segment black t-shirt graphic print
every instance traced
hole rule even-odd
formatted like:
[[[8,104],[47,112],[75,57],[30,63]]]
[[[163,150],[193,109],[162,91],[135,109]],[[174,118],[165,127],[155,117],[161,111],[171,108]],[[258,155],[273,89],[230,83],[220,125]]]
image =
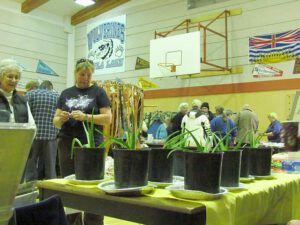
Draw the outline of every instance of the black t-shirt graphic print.
[[[105,90],[95,85],[85,89],[80,89],[74,86],[63,91],[60,96],[58,103],[57,108],[70,113],[75,110],[79,110],[87,114],[92,114],[93,110],[95,115],[100,113],[98,109],[105,107],[110,107],[110,102],[107,96]],[[72,118],[65,123],[64,123],[59,133],[59,137],[72,138],[77,138],[84,143],[86,143],[86,139],[84,130],[83,125],[81,121],[77,121]],[[98,144],[103,141],[103,137],[97,132],[95,132],[95,143]],[[102,131],[102,126],[96,125],[95,124],[95,128]]]

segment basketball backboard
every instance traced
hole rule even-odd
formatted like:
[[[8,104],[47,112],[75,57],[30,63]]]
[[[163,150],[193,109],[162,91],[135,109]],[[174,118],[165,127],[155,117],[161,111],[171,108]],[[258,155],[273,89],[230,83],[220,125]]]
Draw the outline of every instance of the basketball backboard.
[[[199,31],[162,38],[156,39],[150,41],[150,78],[166,77],[183,75],[190,74],[200,73],[201,69],[201,65],[200,36],[200,31]]]

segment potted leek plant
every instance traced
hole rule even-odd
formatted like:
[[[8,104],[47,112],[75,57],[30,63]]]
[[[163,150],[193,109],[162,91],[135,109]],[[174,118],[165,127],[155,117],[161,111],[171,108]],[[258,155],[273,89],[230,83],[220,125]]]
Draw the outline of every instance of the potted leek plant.
[[[249,145],[245,146],[242,147],[242,151],[241,166],[241,172],[240,177],[247,178],[249,178],[250,172],[250,163],[251,153],[253,148],[255,149],[259,147],[261,136],[257,136],[256,138],[252,130],[251,130],[247,132],[246,131],[246,135],[250,135],[249,138],[250,142]]]
[[[180,134],[179,130],[178,132],[177,130],[176,132],[172,133],[166,141],[163,147],[165,149],[170,149],[174,150],[175,149],[180,150],[184,150],[187,143],[187,141],[186,134]],[[172,156],[173,160],[172,159],[173,169],[173,175],[178,176],[184,176],[185,164],[185,158],[184,151],[174,151],[174,153],[167,158],[169,158],[171,156]],[[179,134],[179,138],[178,136]]]
[[[80,140],[76,138],[73,139],[72,144],[72,149],[71,158],[74,154],[74,163],[75,175],[76,179],[81,180],[99,180],[104,178],[105,166],[105,149],[95,145],[94,134],[95,130],[93,112],[92,114],[91,123],[86,122],[86,125],[83,121],[83,125],[86,136],[87,142],[86,144],[82,144]],[[75,146],[77,143],[77,147]]]
[[[177,140],[184,139],[191,137],[196,145],[196,147],[192,150],[188,149],[184,149],[185,155],[185,160],[184,183],[184,189],[189,190],[194,190],[206,192],[211,193],[219,193],[220,191],[221,174],[222,166],[223,153],[214,151],[218,148],[218,146],[212,147],[213,143],[213,138],[209,137],[207,138],[204,146],[200,144],[200,143],[191,131],[185,129],[185,132],[181,135],[185,135],[185,137],[177,136]],[[174,149],[171,153],[178,150]]]
[[[255,137],[254,133],[252,132],[251,131],[250,142],[250,174],[256,176],[269,176],[271,173],[272,150],[272,148],[268,147],[260,147],[260,141],[262,137],[262,136],[259,135]]]
[[[137,125],[137,121],[135,121],[133,111],[132,113],[131,118],[131,123],[127,131],[124,132],[126,139],[122,138],[105,136],[106,139],[102,146],[104,146],[107,144],[113,144],[117,146],[117,147],[113,149],[114,163],[114,175],[115,187],[118,189],[122,188],[126,188],[139,187],[146,186],[148,182],[148,177],[149,155],[150,149],[141,149],[139,141],[140,129]]]
[[[172,133],[166,140],[163,146],[159,148],[157,147],[151,148],[151,149],[149,157],[149,175],[148,180],[153,182],[168,183],[172,183],[173,179],[173,154],[169,156],[169,153],[174,149],[181,149],[184,145],[184,140],[186,140],[182,137],[186,134],[179,134],[179,131]],[[179,140],[178,135],[183,138]],[[175,154],[177,153],[176,151]]]
[[[229,142],[229,138],[234,128],[230,130],[229,130],[224,137],[220,138],[216,133],[213,133],[214,137],[215,145],[218,146],[218,150],[224,152],[222,164],[221,186],[228,187],[237,187],[239,186],[239,182],[241,165],[241,160],[242,152],[240,149],[242,143],[240,140],[235,147],[230,147]]]

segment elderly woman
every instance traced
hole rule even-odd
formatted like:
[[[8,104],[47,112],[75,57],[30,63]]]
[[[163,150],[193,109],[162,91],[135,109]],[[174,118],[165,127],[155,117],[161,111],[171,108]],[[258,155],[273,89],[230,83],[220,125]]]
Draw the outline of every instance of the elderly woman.
[[[270,124],[267,129],[265,133],[262,134],[265,136],[267,136],[269,142],[277,142],[277,143],[281,142],[280,134],[282,127],[281,123],[279,122],[277,118],[277,114],[275,112],[271,112],[270,114],[269,112],[268,118],[270,122]]]
[[[183,118],[188,111],[188,107],[189,107],[188,103],[183,102],[182,104],[181,102],[178,108],[178,112],[171,120],[171,133],[178,132],[178,131],[181,132],[181,123]]]
[[[28,104],[24,96],[17,94],[16,87],[21,77],[21,69],[15,60],[9,59],[5,59],[0,62],[0,118],[0,122],[8,122],[25,123],[29,123],[33,124],[35,123],[33,118]]]
[[[71,158],[71,145],[73,138],[77,138],[84,144],[87,142],[82,122],[85,121],[90,122],[92,118],[92,113],[94,113],[93,117],[95,126],[96,129],[101,130],[103,125],[109,125],[111,122],[111,115],[110,102],[104,90],[96,85],[91,84],[92,75],[94,71],[94,65],[92,61],[83,58],[77,61],[75,68],[75,85],[64,90],[59,98],[56,112],[53,121],[54,125],[61,130],[58,135],[58,150],[61,173],[63,177],[74,174],[74,162]],[[84,225],[98,225],[103,224],[103,217],[87,213],[85,213],[84,220]],[[69,223],[72,224],[81,224],[81,215],[76,214],[68,217]],[[100,144],[103,140],[103,136],[97,132],[94,133],[96,146]]]

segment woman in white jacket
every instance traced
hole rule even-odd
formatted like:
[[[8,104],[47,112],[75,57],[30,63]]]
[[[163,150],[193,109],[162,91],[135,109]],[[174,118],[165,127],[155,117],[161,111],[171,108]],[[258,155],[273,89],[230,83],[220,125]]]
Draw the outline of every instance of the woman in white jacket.
[[[201,146],[207,146],[207,139],[212,137],[212,134],[210,128],[210,124],[208,119],[206,115],[201,112],[198,105],[199,103],[201,106],[201,101],[197,100],[199,101],[194,100],[192,104],[193,108],[193,109],[188,112],[183,118],[181,126],[183,130],[185,129],[191,131],[193,135],[194,135]],[[189,135],[188,136],[186,146],[195,147],[197,146],[193,138]]]

